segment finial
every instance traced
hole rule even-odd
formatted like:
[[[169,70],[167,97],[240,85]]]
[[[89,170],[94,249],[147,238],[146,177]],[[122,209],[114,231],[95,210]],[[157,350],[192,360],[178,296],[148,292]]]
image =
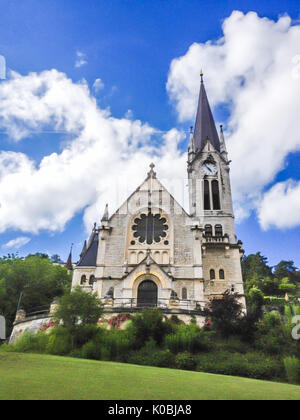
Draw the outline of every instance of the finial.
[[[156,172],[154,172],[154,167],[155,167],[154,163],[151,163],[150,166],[150,171],[148,173],[148,177],[155,178],[156,178]]]
[[[201,68],[200,75],[202,84],[203,82],[203,78],[204,74]]]
[[[108,209],[108,204],[106,204],[105,209],[103,216],[101,220],[102,222],[104,221],[108,221],[109,216]]]
[[[221,123],[220,128],[221,134],[223,131],[223,125]]]

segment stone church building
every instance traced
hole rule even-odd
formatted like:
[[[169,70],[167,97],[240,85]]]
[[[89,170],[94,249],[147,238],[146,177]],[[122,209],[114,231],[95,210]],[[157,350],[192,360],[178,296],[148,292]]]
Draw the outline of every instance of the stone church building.
[[[186,212],[160,182],[152,164],[145,180],[115,213],[109,217],[107,205],[100,226],[95,225],[88,241],[84,245],[79,261],[73,272],[73,287],[80,285],[84,290],[96,292],[105,305],[105,311],[108,316],[124,312],[135,312],[144,307],[158,306],[168,316],[175,314],[184,321],[189,321],[192,316],[196,318],[199,325],[203,323],[202,311],[209,299],[219,296],[227,290],[238,293],[245,304],[241,269],[242,243],[236,238],[230,182],[230,163],[226,149],[222,127],[218,135],[201,74],[201,82],[198,106],[194,131],[191,129],[187,163],[187,171],[189,183],[189,213]]]

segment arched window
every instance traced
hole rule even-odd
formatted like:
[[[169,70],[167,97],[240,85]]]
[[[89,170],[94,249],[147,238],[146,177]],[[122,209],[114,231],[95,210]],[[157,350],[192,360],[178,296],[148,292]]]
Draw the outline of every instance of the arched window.
[[[217,180],[213,180],[215,181],[212,181],[212,187],[213,205],[213,209],[216,210],[220,210],[220,203],[219,188],[219,184]]]
[[[93,275],[91,275],[89,279],[89,285],[92,286],[93,286],[93,285],[95,281],[95,276]]]
[[[223,235],[223,232],[222,225],[218,224],[216,225],[215,226],[215,236],[220,237],[224,236]]]
[[[219,272],[219,278],[220,280],[224,280],[225,278],[225,274],[223,269],[220,269]]]
[[[206,226],[205,224],[205,236],[210,237],[211,237],[213,232],[212,231],[212,225],[207,224]]]
[[[210,280],[215,280],[215,271],[216,270],[212,269],[210,271]]]
[[[86,283],[86,276],[84,275],[81,276],[81,280],[80,284],[83,285]]]
[[[183,300],[187,300],[187,288],[183,287],[185,288],[182,288],[182,298]]]
[[[209,186],[209,182],[208,180],[204,180],[204,210],[209,210],[211,209],[210,202],[210,195]]]

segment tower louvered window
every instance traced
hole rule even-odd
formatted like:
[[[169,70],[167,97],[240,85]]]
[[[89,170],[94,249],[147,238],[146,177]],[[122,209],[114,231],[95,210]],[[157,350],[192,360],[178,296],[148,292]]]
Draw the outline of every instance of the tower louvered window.
[[[210,193],[209,182],[208,180],[204,180],[204,210],[209,210],[211,209],[210,202]]]
[[[216,210],[220,210],[220,203],[219,188],[219,184],[217,180],[213,180],[215,181],[212,181],[212,191],[213,205],[213,209]]]

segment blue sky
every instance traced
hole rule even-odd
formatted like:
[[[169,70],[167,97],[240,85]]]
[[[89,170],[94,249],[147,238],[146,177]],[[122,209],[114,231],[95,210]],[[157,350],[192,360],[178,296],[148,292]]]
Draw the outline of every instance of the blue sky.
[[[129,119],[138,120],[163,132],[173,129],[187,133],[194,118],[180,118],[176,102],[180,105],[180,98],[175,100],[166,88],[172,60],[186,55],[192,44],[216,40],[223,36],[222,23],[235,9],[244,12],[255,11],[260,16],[277,22],[279,16],[287,14],[293,19],[293,25],[297,24],[299,17],[299,1],[211,1],[179,0],[143,1],[55,0],[40,2],[36,0],[12,0],[8,2],[0,0],[0,54],[5,57],[8,69],[25,76],[32,72],[39,73],[53,69],[64,74],[75,83],[85,79],[100,108],[109,108],[112,116],[120,120],[131,111]],[[10,241],[18,237],[30,238],[29,242],[18,249],[20,255],[38,251],[58,254],[65,260],[72,242],[74,245],[74,259],[78,256],[81,244],[87,235],[84,214],[86,207],[91,204],[91,199],[87,197],[86,206],[74,211],[62,228],[54,230],[40,229],[36,232],[20,229],[20,225],[7,224],[0,236],[1,254],[18,250],[13,248],[2,248]],[[264,231],[256,213],[252,208],[247,216],[237,226],[238,237],[243,241],[247,253],[260,251],[269,258],[270,263],[274,265],[282,259],[292,259],[300,267],[300,226],[295,222],[292,227],[270,225]],[[25,154],[37,167],[45,156],[61,152],[72,137],[69,132],[58,133],[50,126],[42,126],[35,135],[30,134],[17,141],[7,134],[5,127],[0,128],[0,138],[1,150]],[[295,182],[300,182],[299,149],[297,145],[286,153],[283,164],[261,188],[262,194],[277,184],[291,179]],[[215,121],[226,123],[227,115],[223,106],[214,106]],[[101,79],[104,86],[97,92],[92,88],[96,79]],[[208,97],[212,93],[212,104],[219,104],[208,81]],[[75,63],[81,56],[87,63],[77,68]],[[183,138],[178,148],[187,148],[187,140]],[[107,197],[103,196],[103,204],[98,205],[100,213]],[[95,183],[102,180],[96,178]]]

